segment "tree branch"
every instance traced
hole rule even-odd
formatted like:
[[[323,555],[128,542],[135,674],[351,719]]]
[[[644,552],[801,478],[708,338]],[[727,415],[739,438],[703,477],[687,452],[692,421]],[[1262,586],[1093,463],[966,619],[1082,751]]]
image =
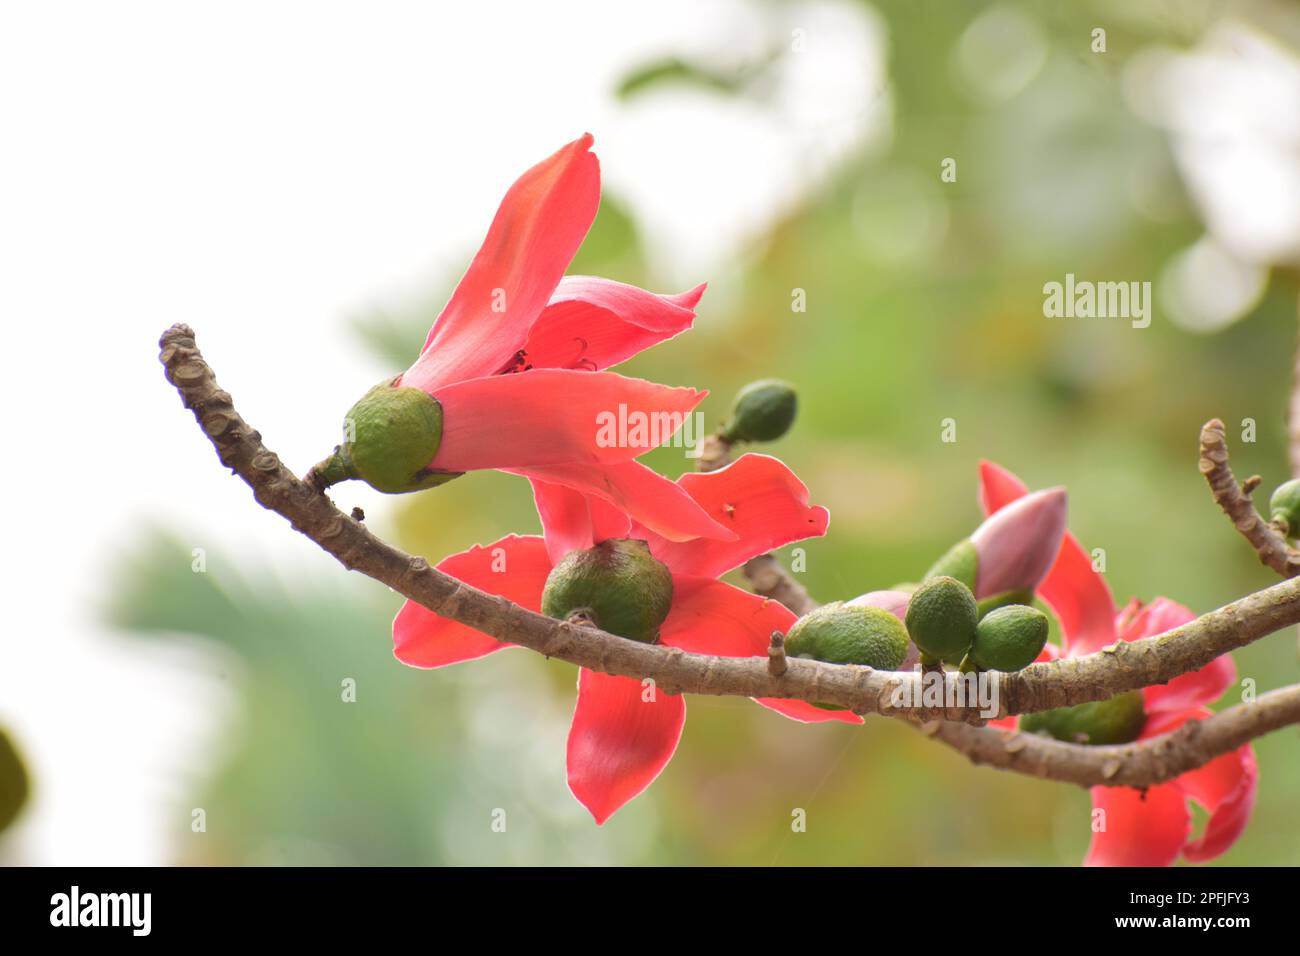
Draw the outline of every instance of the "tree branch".
[[[1290,580],[1245,598],[1158,637],[1113,645],[1092,656],[1032,665],[1018,673],[994,676],[998,692],[995,713],[980,713],[980,706],[899,706],[898,693],[907,692],[914,703],[924,700],[918,672],[882,672],[860,667],[789,658],[784,675],[772,676],[766,657],[734,658],[689,654],[678,649],[626,640],[589,627],[547,618],[465,584],[382,541],[289,471],[238,413],[195,346],[193,331],[179,324],[162,335],[160,358],[168,375],[225,464],[250,486],[257,502],[279,514],[350,570],[358,570],[437,613],[497,638],[604,673],[653,679],[663,692],[790,698],[841,705],[861,714],[879,713],[919,720],[941,718],[973,721],[1103,699],[1122,691],[1165,682],[1300,619],[1300,580]]]
[[[940,721],[921,725],[920,730],[966,755],[974,763],[1083,786],[1125,786],[1142,788],[1162,783],[1202,766],[1220,755],[1234,750],[1258,737],[1288,725],[1300,723],[1300,684],[1265,693],[1252,702],[1236,705],[1203,720],[1190,720],[1171,733],[1123,745],[1092,746],[1066,743],[1040,735]]]
[[[1255,508],[1249,493],[1258,485],[1258,479],[1251,479],[1244,483],[1238,482],[1229,466],[1224,424],[1218,419],[1212,419],[1203,426],[1200,436],[1200,454],[1199,469],[1206,479],[1216,502],[1232,521],[1235,528],[1248,541],[1263,563],[1284,577],[1290,578],[1300,574],[1300,553],[1290,547],[1285,536],[1265,520]]]

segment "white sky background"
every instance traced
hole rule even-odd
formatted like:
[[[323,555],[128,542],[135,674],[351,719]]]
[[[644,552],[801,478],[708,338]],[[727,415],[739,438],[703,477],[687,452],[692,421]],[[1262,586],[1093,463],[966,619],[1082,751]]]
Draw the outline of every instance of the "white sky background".
[[[879,32],[858,9],[814,3],[765,24],[759,8],[734,1],[631,3],[0,3],[0,375],[7,408],[3,636],[0,640],[0,724],[11,728],[32,765],[39,799],[0,846],[0,860],[46,864],[166,863],[168,832],[197,773],[212,765],[211,746],[234,704],[225,688],[199,676],[198,653],[125,641],[94,622],[110,560],[147,520],[195,537],[194,546],[262,556],[281,573],[336,571],[314,546],[253,505],[247,489],[223,471],[161,374],[155,340],[171,322],[188,321],[225,385],[286,462],[300,471],[333,448],[347,402],[387,372],[359,350],[348,317],[464,266],[510,181],[584,130],[594,133],[607,187],[631,203],[655,242],[665,286],[684,286],[725,267],[743,243],[868,132],[886,129]],[[657,94],[627,108],[610,93],[628,68],[658,55],[695,52],[725,63],[794,27],[806,28],[809,54],[790,62],[768,109],[684,92]],[[380,529],[388,503],[377,495],[362,503]]]

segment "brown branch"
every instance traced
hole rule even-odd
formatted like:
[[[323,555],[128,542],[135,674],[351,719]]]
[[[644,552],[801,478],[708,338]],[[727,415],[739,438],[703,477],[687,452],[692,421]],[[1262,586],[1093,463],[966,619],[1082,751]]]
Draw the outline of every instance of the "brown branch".
[[[980,706],[899,706],[899,694],[908,694],[914,703],[923,700],[918,672],[880,672],[869,668],[788,658],[784,675],[772,677],[764,657],[734,658],[689,654],[679,649],[627,640],[590,628],[548,618],[464,584],[382,541],[289,471],[233,407],[231,396],[218,387],[187,326],[176,325],[162,335],[160,357],[169,378],[217,450],[220,460],[250,486],[257,502],[279,514],[350,570],[357,570],[443,616],[503,640],[604,673],[653,679],[664,692],[788,698],[841,705],[861,714],[881,713],[921,720],[940,718],[980,721]],[[1087,657],[1033,665],[1015,674],[997,675],[998,705],[987,717],[1034,711],[1107,698],[1122,691],[1165,682],[1300,619],[1300,580],[1290,580],[1249,596],[1158,637],[1112,646]]]
[[[973,763],[1084,786],[1125,786],[1141,788],[1161,783],[1202,766],[1221,754],[1233,751],[1257,737],[1300,722],[1300,684],[1265,693],[1252,702],[1236,705],[1205,719],[1189,721],[1171,733],[1123,745],[1089,746],[1062,742],[1040,735],[939,721],[921,725],[922,731],[966,755]]]
[[[1262,563],[1288,579],[1300,573],[1300,553],[1290,547],[1285,536],[1258,513],[1249,494],[1258,484],[1258,478],[1251,478],[1245,483],[1238,483],[1230,467],[1223,422],[1214,418],[1203,426],[1200,436],[1200,454],[1199,469],[1208,482],[1214,499],[1231,520],[1237,531],[1247,540],[1258,555]]]
[[[784,635],[779,631],[772,631],[768,652],[769,657],[768,668],[770,674],[774,677],[782,677],[786,672],[788,667],[784,644]]]

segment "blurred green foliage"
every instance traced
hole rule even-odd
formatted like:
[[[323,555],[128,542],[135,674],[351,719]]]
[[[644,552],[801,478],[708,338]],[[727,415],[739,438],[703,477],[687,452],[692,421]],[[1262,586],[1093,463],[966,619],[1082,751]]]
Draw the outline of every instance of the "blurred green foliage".
[[[725,308],[703,299],[696,329],[627,363],[627,374],[712,390],[703,407],[711,428],[726,417],[731,396],[748,380],[777,375],[799,386],[800,416],[789,436],[763,449],[786,459],[833,514],[829,536],[807,544],[806,586],[821,600],[841,599],[915,577],[978,522],[976,465],[988,457],[1016,471],[1033,487],[1068,485],[1072,528],[1088,548],[1103,548],[1115,597],[1170,595],[1200,613],[1272,581],[1211,503],[1196,467],[1198,427],[1209,417],[1258,422],[1257,443],[1232,442],[1238,475],[1262,473],[1269,488],[1286,475],[1284,419],[1296,332],[1296,276],[1278,272],[1253,314],[1216,336],[1194,336],[1160,319],[1141,331],[1120,320],[1045,320],[1042,283],[1075,275],[1146,279],[1204,231],[1180,188],[1166,140],[1131,114],[1120,97],[1120,66],[1146,42],[1189,43],[1203,26],[1208,7],[1131,4],[1145,16],[1111,17],[1107,57],[1086,56],[1088,30],[1113,4],[1009,4],[1034,16],[1050,41],[1045,64],[1021,94],[991,106],[958,91],[948,64],[963,31],[988,5],[889,0],[873,5],[887,26],[895,131],[890,149],[849,164],[775,228]],[[680,752],[651,790],[597,829],[565,791],[563,737],[573,693],[574,668],[515,651],[429,674],[403,668],[390,656],[388,623],[397,601],[367,582],[340,587],[341,573],[280,586],[248,569],[251,556],[229,555],[204,576],[190,573],[188,551],[157,537],[122,572],[114,617],[122,626],[168,639],[194,633],[234,653],[244,714],[196,804],[210,808],[205,840],[178,831],[177,860],[235,862],[632,862],[746,864],[1075,864],[1087,845],[1089,796],[1079,789],[974,767],[895,721],[870,720],[864,728],[797,725],[740,699],[693,698]],[[434,558],[538,524],[523,480],[487,472],[400,501],[399,544]],[[1255,818],[1224,864],[1295,864],[1300,838],[1291,821],[1300,786],[1294,728],[1258,741],[1261,782]],[[607,193],[594,229],[572,269],[654,287],[629,214]],[[397,370],[415,355],[451,282],[430,291],[427,309],[361,317],[357,326]],[[1298,680],[1295,634],[1286,632],[1236,654],[1241,674],[1265,690]],[[621,92],[649,97],[663,81],[692,83],[720,96],[744,85],[674,60],[631,72]],[[1133,169],[1153,173],[1174,197],[1171,216],[1149,219],[1127,198]],[[935,213],[946,225],[937,243],[915,258],[891,254],[890,234]],[[646,461],[673,476],[692,465],[679,449],[658,449]],[[958,182],[940,184],[939,162],[957,156]],[[357,680],[357,703],[340,702],[340,681]],[[490,830],[494,808],[510,815],[506,835]],[[795,808],[807,811],[807,833],[790,831]],[[806,290],[807,312],[791,312],[793,289]],[[946,418],[956,419],[957,442],[939,440]]]

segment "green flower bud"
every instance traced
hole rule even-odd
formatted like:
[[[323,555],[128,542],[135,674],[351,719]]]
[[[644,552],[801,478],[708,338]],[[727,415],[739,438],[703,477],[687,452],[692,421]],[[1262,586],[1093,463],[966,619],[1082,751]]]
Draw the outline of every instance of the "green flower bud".
[[[1300,479],[1293,479],[1282,484],[1273,492],[1269,503],[1271,519],[1285,525],[1287,536],[1292,537],[1300,536]]]
[[[990,613],[1001,608],[1013,605],[1032,605],[1035,598],[1032,591],[1019,590],[1002,592],[977,601],[981,620]]]
[[[976,585],[979,560],[977,548],[969,538],[959,542],[947,551],[924,575],[926,579],[943,576],[951,577],[965,584],[967,588],[973,591]]]
[[[902,623],[892,613],[877,607],[847,605],[842,602],[833,602],[815,609],[797,620],[786,635],[785,648],[788,656],[814,659],[830,663],[863,665],[882,670],[895,670],[906,657],[908,638]]]
[[[542,614],[561,620],[578,613],[603,630],[628,639],[651,643],[658,641],[660,626],[667,617],[672,604],[673,586],[671,573],[667,567],[652,556],[645,540],[606,540],[590,549],[571,551],[553,568],[545,583],[541,605]]]
[[[7,733],[0,728],[0,832],[4,831],[18,816],[30,796],[30,784],[28,774],[22,759]]]
[[[1140,736],[1146,721],[1141,690],[1133,690],[1102,701],[1085,703],[1021,716],[1018,727],[1022,732],[1043,734],[1065,742],[1094,745],[1122,744],[1134,741]]]
[[[943,660],[953,663],[961,662],[974,641],[979,617],[978,606],[969,587],[954,577],[944,575],[927,579],[912,595],[905,618],[906,630],[920,651],[931,660]]]
[[[1023,669],[1035,660],[1047,642],[1049,623],[1046,615],[1038,609],[1023,605],[1013,604],[992,611],[978,623],[974,642],[970,650],[970,662],[980,669],[1009,672]]]
[[[785,637],[786,656],[818,660],[829,663],[863,665],[882,670],[895,670],[904,662],[908,647],[908,637],[903,625],[896,616],[880,608],[832,602],[815,609],[797,620]],[[843,706],[814,702],[814,706],[827,710],[844,710]]]
[[[721,437],[728,442],[764,442],[779,439],[788,431],[795,417],[797,402],[796,393],[791,385],[780,380],[768,379],[752,382],[741,389],[734,402],[732,421],[721,430]]]
[[[431,395],[417,388],[395,386],[389,381],[374,387],[354,405],[345,419],[345,440],[330,457],[313,468],[308,478],[321,489],[347,479],[361,479],[380,492],[395,494],[431,488],[459,476],[459,472],[436,471],[428,467],[438,451],[442,433],[442,407]]]

